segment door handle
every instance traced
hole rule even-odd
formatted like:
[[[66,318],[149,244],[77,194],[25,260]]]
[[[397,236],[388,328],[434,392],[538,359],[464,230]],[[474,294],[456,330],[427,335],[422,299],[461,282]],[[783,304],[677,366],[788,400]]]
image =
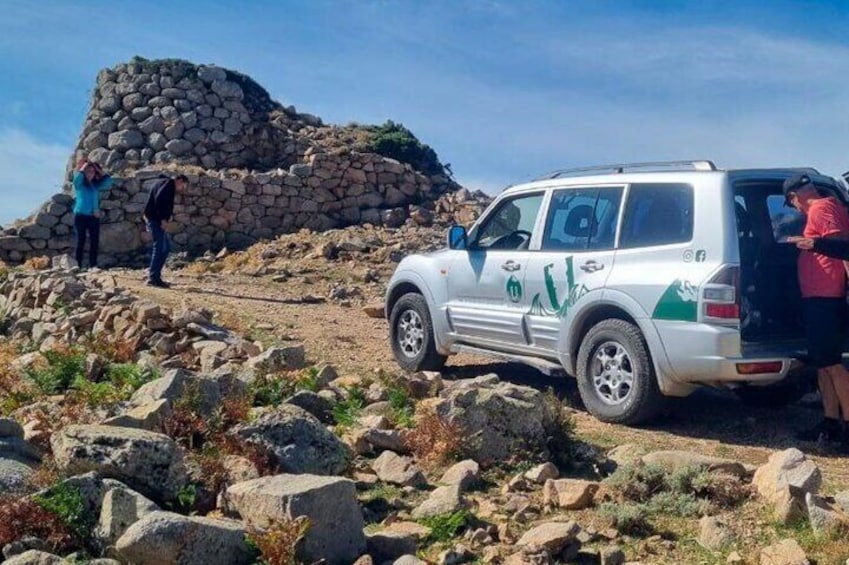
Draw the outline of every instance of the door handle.
[[[582,265],[581,264],[580,269],[588,273],[596,272],[604,269],[604,264],[601,264],[593,260],[589,260]]]
[[[517,263],[512,260],[508,260],[503,264],[501,266],[502,269],[506,271],[511,272],[517,271],[521,269],[521,265]]]

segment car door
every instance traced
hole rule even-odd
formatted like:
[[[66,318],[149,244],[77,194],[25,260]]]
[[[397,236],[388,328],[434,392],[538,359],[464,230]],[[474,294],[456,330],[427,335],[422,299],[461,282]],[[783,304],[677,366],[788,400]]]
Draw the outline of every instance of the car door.
[[[530,258],[525,276],[528,305],[525,322],[531,346],[555,356],[562,345],[562,333],[570,322],[573,311],[587,301],[601,296],[606,281],[612,270],[615,253],[616,233],[624,187],[620,186],[582,187],[558,189],[553,192],[547,212],[539,251]]]
[[[450,329],[460,341],[491,346],[525,344],[526,340],[522,329],[523,305],[523,279],[529,256],[529,247],[537,229],[539,211],[543,201],[544,190],[506,198],[496,205],[469,236],[470,242],[467,250],[452,261],[448,275],[448,296],[447,315]]]

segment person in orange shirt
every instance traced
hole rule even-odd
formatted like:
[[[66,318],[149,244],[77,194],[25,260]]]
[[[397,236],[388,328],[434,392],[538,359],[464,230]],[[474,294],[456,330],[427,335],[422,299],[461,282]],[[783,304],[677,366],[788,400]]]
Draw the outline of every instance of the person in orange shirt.
[[[819,388],[821,392],[825,418],[820,424],[800,434],[799,439],[806,441],[819,441],[840,442],[844,448],[849,448],[849,437],[844,426],[849,419],[849,373],[841,362],[846,334],[846,269],[842,260],[811,250],[801,250],[798,260],[798,273],[803,302],[808,353],[811,362],[817,367]],[[783,186],[786,204],[793,206],[806,216],[803,239],[826,239],[849,240],[849,214],[843,204],[833,197],[823,196],[806,173],[787,178]]]

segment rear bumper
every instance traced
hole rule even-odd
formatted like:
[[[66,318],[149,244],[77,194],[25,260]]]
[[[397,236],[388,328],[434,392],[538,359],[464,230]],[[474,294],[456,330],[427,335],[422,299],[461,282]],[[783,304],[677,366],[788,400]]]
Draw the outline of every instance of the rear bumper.
[[[722,385],[751,383],[764,385],[781,381],[791,371],[803,365],[798,359],[799,351],[796,347],[762,349],[742,352],[740,333],[736,328],[724,327],[692,322],[654,321],[670,365],[672,374],[667,376],[672,380],[684,384],[705,384]],[[772,364],[781,369],[747,374],[741,370],[740,364]]]

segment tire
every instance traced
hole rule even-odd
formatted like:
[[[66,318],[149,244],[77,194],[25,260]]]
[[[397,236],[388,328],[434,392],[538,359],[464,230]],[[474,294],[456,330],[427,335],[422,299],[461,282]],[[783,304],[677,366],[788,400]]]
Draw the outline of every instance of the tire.
[[[407,293],[398,300],[393,307],[390,316],[390,341],[393,353],[397,363],[404,369],[412,372],[424,370],[437,371],[442,370],[447,357],[436,352],[432,321],[426,301],[422,295],[415,293]]]
[[[664,408],[665,400],[659,388],[646,343],[639,329],[631,323],[616,319],[609,319],[598,323],[587,332],[580,346],[577,363],[577,376],[579,392],[585,406],[592,415],[603,422],[632,425],[644,422],[656,416]]]

